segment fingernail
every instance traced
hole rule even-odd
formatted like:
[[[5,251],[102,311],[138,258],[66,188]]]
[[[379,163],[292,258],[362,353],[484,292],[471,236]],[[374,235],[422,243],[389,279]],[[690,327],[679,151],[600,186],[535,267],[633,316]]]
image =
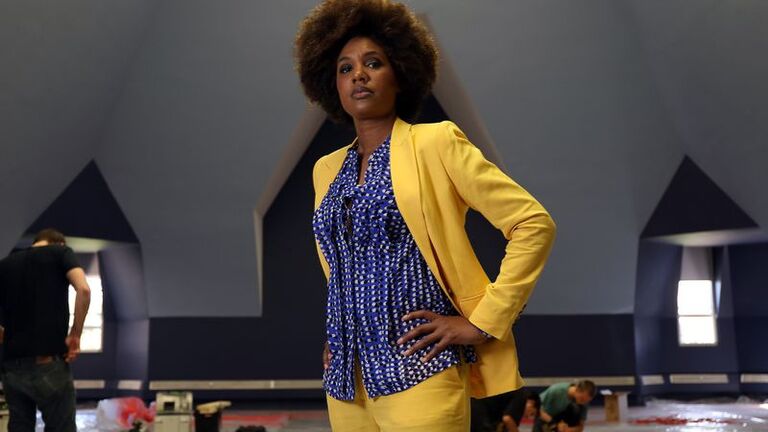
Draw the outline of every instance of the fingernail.
[[[402,338],[397,340],[397,344],[401,344],[403,343],[403,339]]]
[[[419,360],[423,363],[426,363],[427,361],[426,357],[423,357]]]

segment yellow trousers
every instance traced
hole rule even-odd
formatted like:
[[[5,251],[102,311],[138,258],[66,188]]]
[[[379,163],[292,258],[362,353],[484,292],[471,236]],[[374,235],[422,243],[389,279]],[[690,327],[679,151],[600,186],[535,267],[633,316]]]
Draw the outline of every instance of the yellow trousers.
[[[327,402],[331,426],[333,432],[469,432],[470,413],[468,365],[462,365],[451,367],[404,391],[385,396],[369,398],[362,384],[361,375],[358,368],[356,375],[356,384],[355,399],[351,401],[339,401],[327,395]]]

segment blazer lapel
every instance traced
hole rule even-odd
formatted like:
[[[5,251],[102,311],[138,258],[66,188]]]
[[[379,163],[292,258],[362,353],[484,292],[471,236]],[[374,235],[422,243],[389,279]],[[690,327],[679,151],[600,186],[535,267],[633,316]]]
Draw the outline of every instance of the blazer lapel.
[[[324,163],[324,168],[322,180],[317,185],[315,204],[315,209],[317,209],[328,191],[330,184],[334,181],[340,170],[347,155],[348,149],[356,143],[357,139],[356,137],[355,140],[350,144],[332,153],[325,158]]]
[[[451,297],[446,287],[439,269],[430,240],[424,215],[422,209],[422,203],[420,186],[419,171],[412,138],[411,129],[412,125],[398,118],[395,123],[391,137],[390,148],[391,177],[397,206],[421,253],[432,272],[445,292]]]

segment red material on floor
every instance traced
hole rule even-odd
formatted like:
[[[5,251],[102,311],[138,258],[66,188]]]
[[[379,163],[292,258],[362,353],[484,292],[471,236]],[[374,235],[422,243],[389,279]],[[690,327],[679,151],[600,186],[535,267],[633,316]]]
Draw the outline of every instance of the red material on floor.
[[[327,421],[327,413],[324,411],[297,411],[293,412],[276,412],[270,413],[268,412],[256,414],[224,414],[221,422],[231,425],[242,425],[251,424],[260,425],[268,427],[282,427],[286,425],[291,421],[302,420],[323,420]]]
[[[708,418],[687,418],[671,416],[666,417],[654,417],[639,419],[635,419],[631,421],[632,424],[641,425],[679,425],[702,424],[735,424],[739,423],[732,420]]]
[[[290,418],[289,415],[283,414],[274,414],[270,415],[223,415],[222,422],[226,423],[249,424],[253,424],[272,427],[283,426],[288,422]]]

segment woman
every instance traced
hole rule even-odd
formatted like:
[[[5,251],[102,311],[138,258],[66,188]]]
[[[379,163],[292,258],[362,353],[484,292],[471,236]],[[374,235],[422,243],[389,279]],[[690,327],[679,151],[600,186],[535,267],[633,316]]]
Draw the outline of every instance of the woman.
[[[404,5],[383,0],[326,0],[303,21],[296,40],[297,67],[307,98],[321,105],[332,118],[353,125],[358,136],[353,143],[318,160],[313,175],[316,197],[313,224],[321,262],[328,281],[326,369],[324,379],[332,428],[341,431],[466,431],[469,424],[469,396],[485,397],[521,387],[511,326],[526,302],[546,261],[554,236],[554,223],[537,201],[481,155],[454,123],[410,125],[436,77],[437,52],[427,30]],[[496,281],[491,283],[477,260],[463,227],[468,207],[478,210],[510,240]]]

